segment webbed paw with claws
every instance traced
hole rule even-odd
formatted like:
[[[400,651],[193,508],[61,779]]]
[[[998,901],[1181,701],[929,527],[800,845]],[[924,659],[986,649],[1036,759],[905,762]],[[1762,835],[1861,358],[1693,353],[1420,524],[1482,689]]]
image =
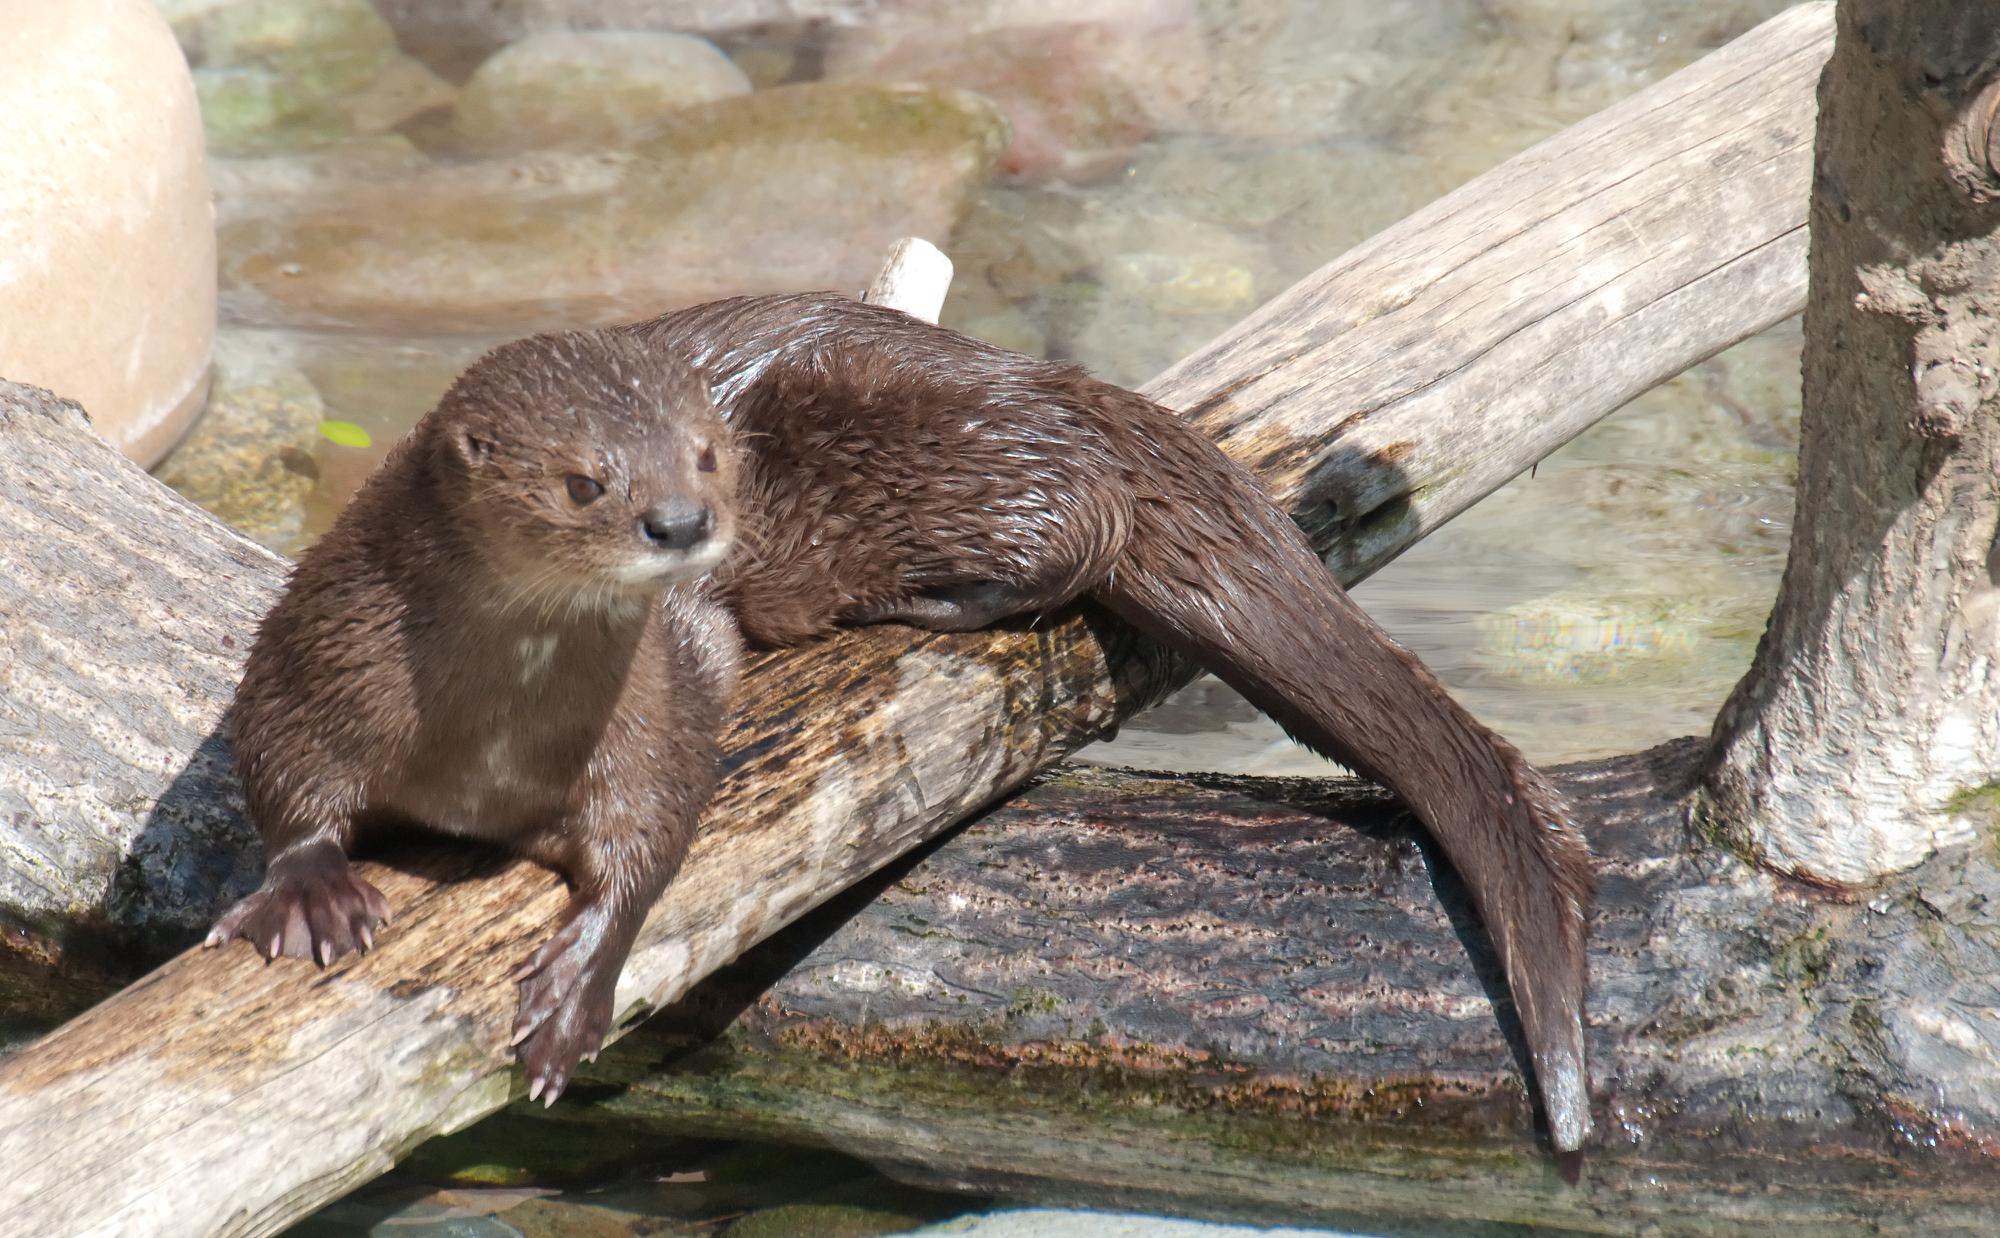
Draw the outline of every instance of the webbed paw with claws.
[[[282,956],[313,960],[324,967],[347,952],[372,948],[375,928],[389,923],[391,909],[383,894],[354,871],[345,854],[333,843],[319,843],[280,856],[270,864],[263,886],[228,910],[209,932],[204,944],[215,948],[241,936],[269,960]]]

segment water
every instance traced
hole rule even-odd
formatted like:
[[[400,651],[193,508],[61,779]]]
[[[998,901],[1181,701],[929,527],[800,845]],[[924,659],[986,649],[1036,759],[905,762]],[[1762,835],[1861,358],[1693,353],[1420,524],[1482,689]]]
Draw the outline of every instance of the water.
[[[939,241],[959,264],[944,322],[1014,348],[1079,361],[1111,380],[1136,386],[1341,250],[1536,140],[1660,77],[1784,7],[1780,0],[962,0],[728,0],[705,4],[562,0],[505,6],[354,0],[162,0],[195,64],[214,156],[225,314],[211,415],[159,474],[271,547],[294,553],[322,530],[387,447],[485,346],[535,329],[641,318],[673,305],[738,291],[860,286],[892,238],[913,232]],[[1379,573],[1356,596],[1480,716],[1544,762],[1599,756],[1702,730],[1750,657],[1783,564],[1797,405],[1798,328],[1788,323],[1638,400]],[[1154,767],[1297,774],[1325,768],[1219,684],[1200,681],[1084,758]],[[731,12],[758,17],[680,40],[641,35],[523,40],[538,12],[592,25]],[[680,1214],[655,1232],[718,1232],[723,1222]],[[369,446],[337,445],[321,428],[328,420],[360,427]],[[424,1186],[406,1173],[371,1199]]]

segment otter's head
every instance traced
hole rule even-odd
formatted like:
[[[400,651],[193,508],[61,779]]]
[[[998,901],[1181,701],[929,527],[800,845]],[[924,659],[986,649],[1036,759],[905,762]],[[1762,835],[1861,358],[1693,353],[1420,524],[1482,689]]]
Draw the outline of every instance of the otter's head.
[[[612,602],[701,576],[721,563],[736,535],[736,461],[733,444],[701,378],[680,358],[615,331],[588,331],[537,336],[509,343],[486,354],[459,378],[427,420],[434,474],[469,540],[514,589],[555,604]]]

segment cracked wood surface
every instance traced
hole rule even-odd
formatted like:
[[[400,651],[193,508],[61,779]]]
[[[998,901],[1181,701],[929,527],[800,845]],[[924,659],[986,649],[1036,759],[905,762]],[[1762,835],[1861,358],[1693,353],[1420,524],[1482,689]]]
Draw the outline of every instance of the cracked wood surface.
[[[1766,1235],[1785,1224],[1816,1234],[1989,1233],[2000,1198],[1991,1145],[1993,1010],[2000,1001],[2000,943],[1990,929],[2000,870],[1987,848],[1964,848],[1852,902],[1772,876],[1688,828],[1685,805],[1702,744],[1684,739],[1640,754],[1549,771],[1592,830],[1601,874],[1593,914],[1589,1057],[1603,1140],[1571,1189],[1524,1134],[1536,1116],[1521,1079],[1522,1047],[1493,955],[1456,875],[1393,800],[1356,782],[1068,769],[1046,777],[941,842],[859,885],[709,979],[579,1075],[575,1105],[514,1108],[483,1146],[537,1147],[553,1125],[610,1144],[700,1136],[829,1145],[913,1181],[1049,1203],[1131,1207],[1388,1233],[1458,1232],[1484,1221],[1578,1233]]]
[[[1332,264],[1151,385],[1155,398],[1186,409],[1271,484],[1352,582],[1638,392],[1800,308],[1814,80],[1831,38],[1830,4],[1792,9],[1714,55],[1483,176]],[[399,912],[376,952],[327,969],[257,964],[245,950],[185,954],[0,1065],[0,1231],[271,1233],[383,1169],[413,1143],[491,1111],[519,1089],[503,1042],[514,995],[505,971],[550,922],[562,893],[548,872],[454,847],[367,867]],[[160,940],[183,940],[255,880],[255,852],[214,730],[255,619],[280,585],[283,564],[216,526],[114,457],[67,414],[14,387],[0,404],[0,523],[16,565],[0,585],[9,642],[0,653],[0,750],[7,912],[30,930],[81,919]],[[833,894],[1105,730],[1176,684],[1187,670],[1103,619],[1081,615],[1035,631],[946,636],[877,628],[753,667],[727,740],[730,773],[686,868],[650,919],[618,990],[623,1027]]]

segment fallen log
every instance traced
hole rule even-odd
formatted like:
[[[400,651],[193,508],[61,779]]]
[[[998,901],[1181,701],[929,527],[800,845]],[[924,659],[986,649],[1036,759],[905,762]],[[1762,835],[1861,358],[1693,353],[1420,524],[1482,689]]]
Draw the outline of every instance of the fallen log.
[[[1795,8],[1704,61],[1502,166],[1339,260],[1152,385],[1268,480],[1351,582],[1640,391],[1800,307],[1814,80],[1830,44],[1830,6]],[[252,965],[242,951],[188,953],[0,1065],[0,1230],[268,1233],[385,1168],[403,1148],[491,1111],[517,1089],[504,1041],[514,996],[505,971],[561,904],[552,875],[454,847],[368,868],[400,914],[375,953],[327,968]],[[254,617],[276,589],[282,564],[205,521],[116,460],[68,412],[18,398],[0,411],[0,526],[21,566],[0,588],[10,641],[0,697],[0,786],[8,787],[5,897],[16,922],[50,928],[94,917],[108,933],[182,942],[255,879],[216,726]],[[685,870],[651,918],[619,989],[625,1027],[780,927],[1158,697],[1187,671],[1104,619],[1082,615],[1037,630],[949,636],[876,629],[753,667],[727,745],[731,773]]]
[[[1878,888],[1867,906],[1771,877],[1687,829],[1683,803],[1701,748],[1687,742],[1558,772],[1601,856],[1588,1039],[1605,1143],[1590,1156],[1581,1189],[1567,1187],[1521,1134],[1534,1118],[1498,966],[1455,875],[1392,802],[1360,783],[1070,769],[1045,778],[918,857],[864,883],[709,979],[585,1071],[568,1106],[517,1112],[521,1146],[534,1146],[537,1123],[598,1125],[598,1137],[696,1135],[828,1145],[911,1180],[1050,1203],[1129,1207],[1392,1232],[1501,1220],[1567,1232],[1763,1234],[1794,1224],[1816,1233],[1981,1232],[2000,1203],[1990,1139],[1954,1121],[1952,1106],[1992,1072],[1948,1053],[1923,1055],[1908,1074],[1886,1062],[1879,1038],[2000,1004],[2000,957],[1989,928],[2000,872],[1979,848]],[[1926,906],[1923,932],[1904,931],[1906,906]]]

